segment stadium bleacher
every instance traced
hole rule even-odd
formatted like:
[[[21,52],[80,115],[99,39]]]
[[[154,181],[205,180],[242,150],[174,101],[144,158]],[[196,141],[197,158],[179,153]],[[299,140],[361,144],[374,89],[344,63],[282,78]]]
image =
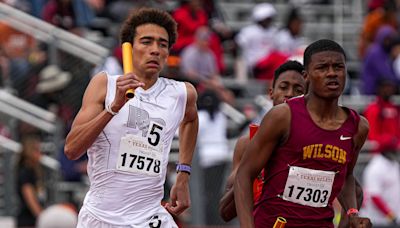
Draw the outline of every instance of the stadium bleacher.
[[[48,44],[52,47],[49,52],[60,50],[74,56],[74,60],[66,64],[62,60],[54,58],[50,61],[73,66],[85,62],[85,70],[99,64],[103,63],[106,57],[110,54],[109,45],[101,45],[102,41],[115,38],[110,36],[115,35],[117,27],[109,21],[105,21],[101,18],[97,18],[97,27],[95,23],[92,28],[85,31],[86,37],[80,37],[50,25],[38,19],[10,7],[0,2],[0,21],[8,22],[12,26],[32,35],[37,39]],[[348,1],[344,0],[300,0],[296,1],[305,20],[303,34],[309,41],[324,38],[334,39],[343,45],[348,57],[348,70],[352,85],[358,85],[360,64],[357,54],[357,45],[359,32],[363,18],[366,12],[363,0]],[[237,117],[237,122],[231,120],[230,129],[237,130],[242,123],[241,108],[248,104],[253,104],[256,108],[260,108],[258,100],[260,94],[264,95],[267,90],[267,84],[256,80],[250,75],[246,75],[242,78],[238,78],[235,74],[237,58],[227,51],[224,55],[229,74],[224,75],[223,81],[225,85],[233,91],[237,97],[237,103],[235,107],[227,107],[223,110],[229,115]],[[223,17],[224,22],[233,30],[237,31],[250,23],[249,15],[253,7],[263,0],[252,0],[248,1],[236,0],[221,0],[215,1],[218,10]],[[50,203],[65,199],[69,193],[82,198],[82,194],[86,189],[87,183],[77,185],[60,181],[60,173],[52,171],[51,181],[47,187],[57,191],[50,196]],[[0,178],[0,216],[6,216],[0,220],[0,225],[13,223],[7,216],[15,214],[15,195],[11,196],[14,187],[9,185],[13,180],[7,183]],[[373,100],[374,96],[361,96],[356,89],[350,89],[348,94],[341,97],[340,102],[345,105],[362,112],[366,105]],[[13,174],[9,164],[16,156],[8,149],[0,148],[0,176],[11,178]],[[285,16],[290,6],[287,0],[274,0],[269,2],[273,3],[279,13],[276,22],[278,26],[282,25]],[[0,124],[5,123],[13,131],[17,131],[15,124],[15,117],[8,114],[3,111],[0,116]],[[80,78],[73,82],[78,86],[69,88],[78,90],[76,94],[72,94],[70,99],[79,100],[87,79]],[[58,129],[47,138],[51,145],[56,147],[60,146],[60,133]],[[364,165],[369,161],[369,154],[364,153],[359,160],[360,165],[356,172],[360,176]],[[168,10],[171,11],[178,5],[178,1],[167,1]],[[242,132],[235,132],[230,140],[230,147],[233,148],[236,138]],[[57,150],[50,148],[49,156],[56,160]],[[364,146],[364,151],[370,150],[375,145],[368,143]],[[171,151],[177,152],[179,147],[175,140]],[[172,153],[171,164],[177,159],[176,153]],[[395,97],[395,103],[400,104],[400,97]],[[111,30],[104,33],[99,31],[107,29]]]

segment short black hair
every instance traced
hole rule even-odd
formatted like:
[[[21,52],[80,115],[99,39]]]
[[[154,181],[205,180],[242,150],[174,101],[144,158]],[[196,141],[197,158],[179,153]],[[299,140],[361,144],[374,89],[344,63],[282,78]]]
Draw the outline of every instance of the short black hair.
[[[336,42],[332,40],[326,39],[322,39],[316,41],[312,43],[305,49],[303,58],[304,68],[307,69],[309,64],[311,60],[312,55],[320,52],[327,51],[332,51],[341,53],[344,57],[346,60],[346,55],[342,47]]]
[[[276,82],[282,73],[292,70],[301,73],[299,74],[303,74],[304,68],[304,67],[300,62],[293,60],[289,60],[281,65],[275,70],[274,75],[274,79],[272,84],[272,88],[274,88]]]
[[[122,45],[125,41],[126,42],[132,43],[134,38],[136,34],[136,28],[142,25],[147,24],[155,24],[166,29],[169,37],[169,48],[171,48],[176,41],[177,37],[177,23],[168,12],[159,9],[151,8],[144,8],[146,7],[133,11],[123,24],[120,33],[120,41]]]

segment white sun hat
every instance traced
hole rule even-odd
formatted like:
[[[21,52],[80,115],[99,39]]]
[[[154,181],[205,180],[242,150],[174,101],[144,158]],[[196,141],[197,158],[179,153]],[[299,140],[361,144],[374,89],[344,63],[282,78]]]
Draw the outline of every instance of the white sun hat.
[[[276,9],[275,8],[272,4],[268,3],[261,3],[254,6],[252,13],[252,17],[253,21],[261,21],[267,18],[271,18],[275,16],[277,13]]]
[[[72,77],[71,73],[64,71],[61,70],[58,66],[54,65],[49,65],[40,71],[39,76],[39,81],[36,88],[36,92],[39,93],[48,93],[53,92],[64,89],[68,84],[70,81]]]

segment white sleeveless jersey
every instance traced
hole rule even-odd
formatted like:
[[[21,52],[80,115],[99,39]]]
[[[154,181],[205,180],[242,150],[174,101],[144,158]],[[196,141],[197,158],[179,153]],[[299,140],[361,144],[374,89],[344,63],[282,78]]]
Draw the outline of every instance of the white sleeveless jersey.
[[[88,174],[90,182],[90,188],[84,200],[84,206],[94,216],[107,223],[118,225],[133,225],[142,224],[156,213],[160,209],[164,191],[163,186],[165,181],[169,152],[174,135],[184,116],[187,98],[185,83],[160,77],[153,86],[147,90],[138,87],[135,92],[135,97],[129,100],[111,120],[97,138],[93,144],[88,150]],[[107,75],[108,81],[105,105],[112,103],[114,99],[116,88],[116,79],[120,76],[113,76]]]

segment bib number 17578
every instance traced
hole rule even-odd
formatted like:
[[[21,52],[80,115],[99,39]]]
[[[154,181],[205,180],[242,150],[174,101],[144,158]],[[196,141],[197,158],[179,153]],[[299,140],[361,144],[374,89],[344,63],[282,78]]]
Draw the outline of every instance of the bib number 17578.
[[[120,166],[124,167],[133,168],[135,165],[138,170],[144,170],[149,172],[160,173],[160,164],[161,164],[160,160],[142,156],[139,156],[135,154],[122,153],[121,156],[122,158]]]
[[[133,135],[127,135],[121,138],[120,148],[119,151],[117,164],[116,168],[119,170],[133,173],[146,175],[151,176],[159,176],[162,172],[162,148],[160,145],[156,146],[151,145],[147,142],[147,138]]]

